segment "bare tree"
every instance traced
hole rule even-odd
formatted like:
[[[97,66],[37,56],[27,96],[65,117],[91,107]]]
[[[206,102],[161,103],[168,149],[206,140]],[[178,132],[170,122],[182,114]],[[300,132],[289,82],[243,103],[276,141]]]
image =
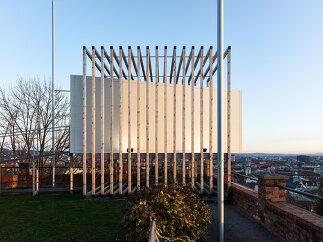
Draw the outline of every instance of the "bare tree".
[[[0,123],[2,127],[10,127],[9,130],[14,133],[18,131],[20,135],[10,137],[11,148],[14,155],[18,154],[19,158],[24,158],[31,159],[32,155],[30,150],[34,151],[38,141],[39,147],[38,153],[42,156],[47,152],[52,152],[50,140],[52,136],[51,129],[52,122],[51,103],[51,84],[49,80],[40,81],[38,77],[30,79],[19,78],[15,85],[6,89],[0,88]],[[55,127],[68,126],[69,122],[69,101],[66,94],[61,93],[57,93],[55,97]],[[68,148],[69,138],[69,133],[60,128],[56,133],[56,148],[55,153],[59,151],[64,151]],[[46,159],[42,158],[39,165],[45,165]]]

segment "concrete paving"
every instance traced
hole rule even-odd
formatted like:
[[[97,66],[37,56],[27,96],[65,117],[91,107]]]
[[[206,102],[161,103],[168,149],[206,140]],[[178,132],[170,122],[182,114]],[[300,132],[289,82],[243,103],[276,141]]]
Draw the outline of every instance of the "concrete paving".
[[[244,242],[255,242],[259,241],[264,242],[281,241],[266,229],[260,224],[248,217],[239,210],[235,205],[225,204],[225,216],[224,235],[225,241],[232,242],[237,242],[235,241]],[[208,228],[208,241],[217,241],[217,214],[216,212],[217,208],[215,203],[209,203],[212,215],[211,223]]]

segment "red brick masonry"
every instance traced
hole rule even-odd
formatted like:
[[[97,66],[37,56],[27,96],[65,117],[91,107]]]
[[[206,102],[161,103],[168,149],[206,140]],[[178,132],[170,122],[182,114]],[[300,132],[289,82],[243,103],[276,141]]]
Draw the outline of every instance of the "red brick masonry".
[[[231,190],[231,196],[233,203],[245,213],[263,225],[270,231],[284,241],[323,241],[323,217],[316,214],[295,206],[286,202],[286,195],[285,190],[277,187],[273,187],[274,183],[285,187],[286,176],[274,174],[267,175],[258,177],[258,192],[236,183],[232,183]]]

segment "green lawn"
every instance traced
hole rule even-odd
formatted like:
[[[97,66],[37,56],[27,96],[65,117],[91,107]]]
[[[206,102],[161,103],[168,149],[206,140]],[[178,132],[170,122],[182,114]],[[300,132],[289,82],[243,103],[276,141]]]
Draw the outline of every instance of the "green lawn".
[[[124,235],[124,227],[120,224],[125,206],[125,202],[119,201],[92,201],[84,200],[81,195],[58,194],[52,195],[41,194],[35,197],[28,195],[6,196],[0,196],[0,241],[123,241]]]

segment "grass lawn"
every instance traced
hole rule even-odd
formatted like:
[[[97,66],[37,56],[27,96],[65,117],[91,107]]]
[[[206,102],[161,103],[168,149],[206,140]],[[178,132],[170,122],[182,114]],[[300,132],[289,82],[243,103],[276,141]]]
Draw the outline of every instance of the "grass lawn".
[[[75,195],[63,194],[52,194],[54,195],[41,194],[35,197],[29,195],[4,196],[0,196],[0,241],[97,241],[123,241],[124,235],[124,227],[120,224],[125,206],[124,201],[92,201],[84,200],[80,194]]]

